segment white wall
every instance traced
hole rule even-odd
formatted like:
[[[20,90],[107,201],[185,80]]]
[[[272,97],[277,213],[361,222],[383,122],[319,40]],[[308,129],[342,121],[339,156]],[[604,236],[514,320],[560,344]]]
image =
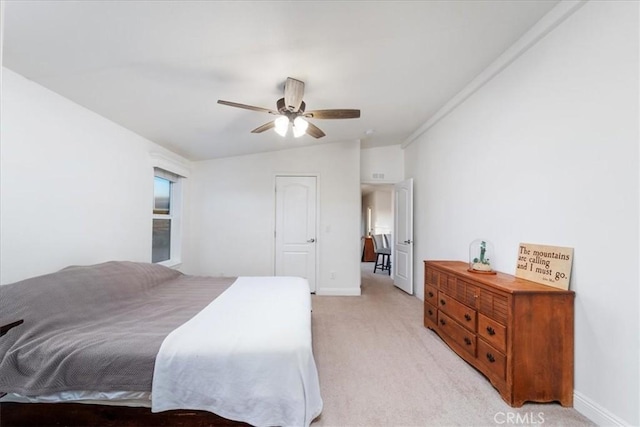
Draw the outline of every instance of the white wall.
[[[152,152],[182,163],[186,161],[143,138],[5,68],[2,68],[2,120],[0,152],[0,183],[1,187],[0,224],[0,283],[7,284],[30,277],[51,272],[72,264],[88,264],[112,260],[151,261],[151,222],[153,187]]]
[[[514,62],[406,149],[406,176],[415,178],[415,269],[422,272],[422,259],[467,259],[469,243],[479,236],[494,242],[496,269],[512,274],[515,270],[518,244],[524,242],[573,247],[575,251],[571,287],[576,292],[575,343],[575,407],[599,423],[640,425],[639,360],[639,203],[638,2],[589,2]],[[421,274],[415,274],[415,284],[420,297],[424,299]]]
[[[367,208],[372,208],[372,213],[371,217],[372,223],[372,234],[388,234],[393,232],[393,215],[392,192],[393,187],[389,185],[381,185],[380,189],[376,189],[362,198],[362,215],[363,227],[366,228]]]
[[[373,222],[374,226],[374,234],[390,234],[393,230],[393,216],[392,193],[391,189],[387,189],[387,191],[381,190],[376,190],[374,193],[374,210],[375,214]]]
[[[387,183],[394,184],[403,180],[404,164],[404,154],[399,144],[390,146],[378,147],[361,150],[360,169],[361,167],[360,177],[361,183]],[[379,177],[382,173],[383,177]]]
[[[193,234],[184,265],[184,270],[195,274],[236,276],[241,275],[274,275],[275,175],[280,174],[319,174],[319,230],[318,243],[319,269],[317,279],[317,294],[360,295],[360,231],[359,141],[343,143],[325,144],[282,151],[204,161],[193,163],[191,218]],[[330,278],[331,271],[335,272],[335,279]]]

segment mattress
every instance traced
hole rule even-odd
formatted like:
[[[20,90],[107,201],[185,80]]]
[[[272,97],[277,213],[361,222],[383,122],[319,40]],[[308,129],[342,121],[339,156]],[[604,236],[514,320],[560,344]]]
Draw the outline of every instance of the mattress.
[[[27,403],[55,403],[68,402],[92,404],[137,407],[151,407],[151,392],[114,391],[110,392],[86,391],[64,391],[66,392],[53,393],[45,395],[35,396],[24,396],[13,393],[9,393],[0,399],[0,403],[4,402]]]

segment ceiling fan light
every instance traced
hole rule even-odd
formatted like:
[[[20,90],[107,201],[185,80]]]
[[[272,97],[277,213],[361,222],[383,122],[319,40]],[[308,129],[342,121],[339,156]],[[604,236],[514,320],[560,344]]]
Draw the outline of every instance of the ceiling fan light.
[[[300,116],[296,117],[293,123],[293,129],[294,137],[298,138],[299,137],[305,134],[308,127],[308,122],[305,120]]]
[[[286,116],[281,116],[274,121],[276,134],[277,133],[282,137],[286,136],[288,128],[289,120]]]

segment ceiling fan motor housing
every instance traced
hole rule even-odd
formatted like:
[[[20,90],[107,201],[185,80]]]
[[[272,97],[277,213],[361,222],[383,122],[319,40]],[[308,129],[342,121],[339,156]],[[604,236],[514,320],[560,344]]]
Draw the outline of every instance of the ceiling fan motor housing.
[[[287,117],[292,123],[296,117],[300,116],[304,113],[306,105],[304,101],[301,101],[300,107],[297,111],[293,111],[288,107],[286,105],[284,98],[280,98],[277,102],[277,111],[282,115]]]
[[[294,117],[303,113],[305,110],[306,105],[304,101],[301,101],[300,107],[299,107],[297,111],[293,111],[293,107],[289,106],[290,107],[286,106],[285,99],[286,98],[280,98],[277,102],[277,111],[284,115],[286,115],[289,113],[294,115]]]

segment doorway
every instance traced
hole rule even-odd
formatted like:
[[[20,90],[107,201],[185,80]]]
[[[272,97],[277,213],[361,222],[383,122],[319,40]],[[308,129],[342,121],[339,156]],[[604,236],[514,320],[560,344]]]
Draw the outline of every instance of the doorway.
[[[377,255],[372,254],[372,235],[383,235],[391,250],[391,263],[388,269],[382,268],[381,273],[387,274],[392,284],[409,294],[413,294],[413,179],[408,179],[395,184],[361,184],[362,207],[361,222],[362,245],[361,260],[361,272],[370,270],[375,274],[378,269]],[[365,263],[369,263],[372,267],[368,269]]]
[[[393,229],[394,225],[393,212],[393,192],[394,186],[391,184],[361,184],[361,200],[362,204],[361,217],[361,272],[374,273],[386,282],[388,277],[388,283],[393,283],[393,262],[390,270],[383,270],[379,268],[374,268],[376,263],[376,256],[374,250],[373,235],[387,235],[388,241],[392,242]]]

